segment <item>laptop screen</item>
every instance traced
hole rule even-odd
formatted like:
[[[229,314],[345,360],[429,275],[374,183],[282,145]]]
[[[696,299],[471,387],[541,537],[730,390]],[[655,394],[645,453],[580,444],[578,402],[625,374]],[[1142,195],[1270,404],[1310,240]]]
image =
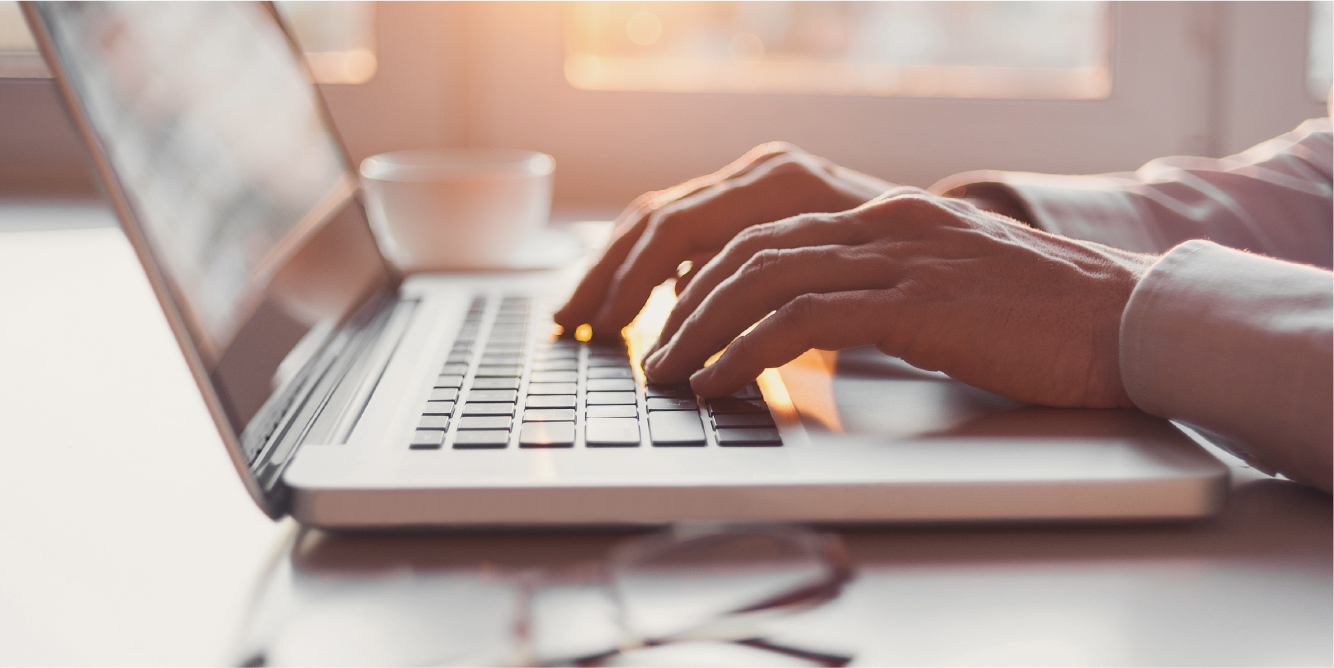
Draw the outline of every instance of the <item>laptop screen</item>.
[[[309,331],[327,332],[370,294],[393,283],[356,200],[357,183],[298,54],[264,5],[253,3],[34,3],[34,16],[44,29],[55,64],[112,176],[109,186],[122,192],[136,233],[208,373],[237,436],[283,381],[278,367]]]

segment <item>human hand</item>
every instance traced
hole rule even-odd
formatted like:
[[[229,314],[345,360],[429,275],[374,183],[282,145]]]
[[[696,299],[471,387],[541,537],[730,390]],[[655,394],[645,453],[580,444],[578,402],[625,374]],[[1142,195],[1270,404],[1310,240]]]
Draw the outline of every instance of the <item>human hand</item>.
[[[719,171],[661,191],[648,192],[635,200],[617,219],[612,241],[553,319],[568,331],[588,322],[595,336],[615,335],[639,313],[653,288],[675,275],[684,261],[691,261],[692,268],[677,279],[678,294],[694,277],[700,268],[738,232],[753,225],[780,220],[797,214],[842,211],[859,205],[891,188],[891,184],[837,165],[779,141],[758,146]]]
[[[957,380],[1019,400],[1043,405],[1097,407],[1132,406],[1120,380],[1118,347],[1120,317],[1132,290],[1156,258],[1052,235],[980,209],[963,200],[937,197],[913,188],[897,188],[853,210],[840,213],[802,215],[745,229],[702,269],[681,294],[654,349],[644,360],[645,375],[657,382],[689,381],[702,396],[721,396],[740,389],[766,368],[778,367],[812,348],[831,350],[870,345],[924,369],[944,371]],[[706,359],[726,347],[714,365],[700,370]]]

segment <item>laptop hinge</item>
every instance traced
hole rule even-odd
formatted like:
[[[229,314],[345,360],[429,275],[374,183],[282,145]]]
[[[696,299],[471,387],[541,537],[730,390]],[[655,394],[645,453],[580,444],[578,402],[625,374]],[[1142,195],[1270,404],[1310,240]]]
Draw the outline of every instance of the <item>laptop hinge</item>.
[[[287,506],[287,490],[281,479],[282,473],[302,444],[308,442],[343,443],[354,427],[408,325],[417,304],[417,300],[399,300],[391,294],[371,301],[327,342],[321,351],[310,360],[289,391],[293,393],[277,427],[249,466],[271,507],[285,510]]]

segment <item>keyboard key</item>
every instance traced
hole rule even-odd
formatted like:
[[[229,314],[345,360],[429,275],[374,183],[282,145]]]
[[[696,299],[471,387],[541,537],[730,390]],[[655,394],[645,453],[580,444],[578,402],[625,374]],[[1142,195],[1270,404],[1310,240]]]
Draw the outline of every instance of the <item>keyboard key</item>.
[[[576,393],[576,383],[565,382],[567,383],[530,383],[528,387],[528,395],[571,395]]]
[[[616,367],[630,368],[630,364],[628,358],[622,357],[590,357],[587,366],[591,368]]]
[[[531,381],[537,383],[546,383],[550,382],[565,383],[572,383],[577,381],[577,372],[572,370],[566,371],[535,371],[531,377]]]
[[[575,410],[570,408],[540,409],[528,408],[524,410],[523,419],[524,422],[533,422],[564,421],[573,422],[576,417]]]
[[[651,439],[654,446],[705,446],[705,436],[702,424],[697,413],[682,411],[663,411],[649,414],[649,426]]]
[[[419,422],[418,429],[423,430],[448,430],[449,418],[447,415],[424,415]]]
[[[695,396],[694,391],[688,383],[666,385],[658,384],[652,384],[646,385],[646,396],[651,397],[688,397],[693,399]]]
[[[443,430],[430,430],[420,429],[415,431],[410,446],[411,449],[439,449],[443,444],[446,432]]]
[[[527,408],[574,408],[576,404],[575,396],[571,395],[541,395],[529,396],[526,401]]]
[[[513,356],[522,354],[523,350],[523,343],[519,341],[514,342],[493,342],[489,343],[483,354],[486,356]]]
[[[754,414],[759,413],[768,414],[767,404],[761,400],[741,400],[729,398],[708,400],[710,414]]]
[[[462,386],[463,376],[455,374],[438,376],[434,384],[435,387],[458,388]]]
[[[461,376],[467,373],[467,364],[459,363],[447,363],[439,371],[440,375],[456,375]]]
[[[637,419],[621,418],[594,418],[587,421],[585,432],[587,445],[591,447],[631,447],[640,445],[640,433]]]
[[[502,449],[507,446],[509,439],[509,432],[505,430],[478,430],[474,431],[461,431],[456,433],[453,447],[457,449]]]
[[[772,446],[781,445],[781,439],[776,429],[770,428],[723,428],[717,430],[719,446]]]
[[[497,366],[479,366],[475,375],[480,378],[485,377],[497,378],[514,377],[519,377],[522,373],[522,367],[517,365],[499,365]]]
[[[536,362],[533,367],[535,371],[543,371],[541,372],[568,370],[572,371],[577,369],[577,360],[572,357],[571,358],[553,359]]]
[[[455,405],[453,401],[428,401],[422,414],[429,415],[452,415]]]
[[[522,366],[524,363],[524,357],[520,355],[488,355],[481,358],[479,365],[494,366],[505,365]]]
[[[587,383],[586,389],[590,392],[633,392],[635,389],[635,384],[633,380],[629,379],[590,379]]]
[[[466,416],[481,415],[503,415],[508,416],[513,415],[515,407],[514,403],[473,403],[469,402],[463,406],[462,414]]]
[[[483,415],[479,416],[466,416],[459,419],[458,424],[459,431],[468,430],[484,430],[503,429],[508,430],[511,424],[511,417],[508,415]]]
[[[547,361],[567,359],[573,360],[578,358],[578,352],[574,349],[549,349],[545,350],[538,350],[535,354],[536,359]]]
[[[588,369],[588,379],[633,379],[633,373],[631,369],[627,367],[597,367]]]
[[[519,385],[519,378],[514,377],[508,378],[476,378],[473,383],[473,389],[504,389],[517,390]]]
[[[652,397],[647,400],[647,408],[650,412],[655,411],[678,411],[682,410],[691,411],[695,411],[698,407],[694,398],[656,397]]]
[[[575,431],[573,422],[530,422],[523,424],[520,434],[520,447],[528,448],[545,447],[573,447]]]
[[[485,403],[512,403],[517,402],[518,394],[517,390],[485,390],[473,389],[468,396],[468,402]]]
[[[588,392],[586,396],[586,403],[589,405],[634,405],[636,402],[636,392]]]
[[[429,401],[436,402],[450,402],[454,401],[458,398],[459,390],[456,388],[434,388],[430,394]]]
[[[596,418],[637,418],[638,414],[637,409],[635,405],[589,405],[586,410],[586,417],[591,419]]]
[[[466,365],[469,359],[469,352],[465,351],[454,351],[456,352],[451,352],[446,361],[447,364],[457,364]]]
[[[720,428],[772,427],[775,423],[770,415],[766,413],[762,414],[754,413],[752,414],[716,414],[712,416],[712,421],[715,427]]]
[[[752,400],[764,399],[761,391],[757,384],[753,383],[731,395],[732,398],[744,400]]]

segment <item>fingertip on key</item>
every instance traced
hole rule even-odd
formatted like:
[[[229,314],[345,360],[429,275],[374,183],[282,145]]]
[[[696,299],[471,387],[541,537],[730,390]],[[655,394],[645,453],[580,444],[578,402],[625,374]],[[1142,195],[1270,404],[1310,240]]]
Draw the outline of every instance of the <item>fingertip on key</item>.
[[[712,366],[701,369],[695,372],[690,376],[689,381],[693,390],[702,396],[707,396],[705,393],[708,388],[709,382],[715,374]]]
[[[572,331],[577,327],[585,322],[586,318],[584,312],[586,309],[579,308],[572,300],[565,304],[559,309],[552,314],[553,321],[560,325],[567,331]]]
[[[655,345],[644,358],[642,366],[646,375],[651,379],[655,377],[660,363],[661,354],[661,349],[657,348],[655,343]]]

